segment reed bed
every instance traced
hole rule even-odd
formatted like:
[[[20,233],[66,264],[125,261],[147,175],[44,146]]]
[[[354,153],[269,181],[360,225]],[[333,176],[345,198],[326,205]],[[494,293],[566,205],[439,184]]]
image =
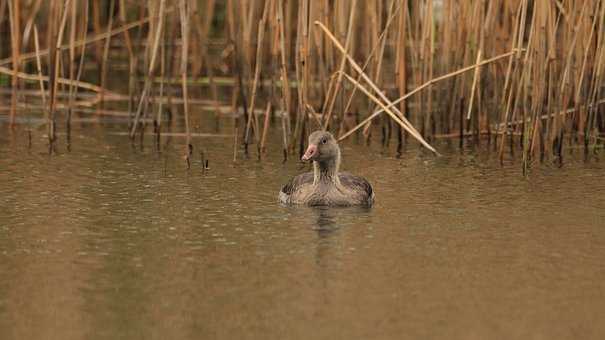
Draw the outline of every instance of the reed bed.
[[[586,152],[596,152],[603,144],[605,129],[603,81],[605,56],[605,0],[466,0],[362,0],[181,0],[177,1],[79,0],[0,0],[0,70],[10,91],[10,122],[19,114],[22,92],[36,90],[46,116],[50,144],[55,138],[57,115],[64,114],[68,132],[72,112],[84,107],[98,109],[85,114],[103,115],[108,102],[121,104],[131,119],[129,136],[145,133],[145,124],[152,119],[157,137],[162,133],[163,111],[170,111],[172,120],[183,120],[187,163],[193,153],[190,122],[192,115],[209,114],[189,109],[193,101],[206,100],[218,121],[228,105],[234,119],[234,160],[240,147],[247,152],[253,144],[260,159],[267,149],[269,130],[278,129],[284,158],[302,151],[307,133],[320,128],[332,130],[341,141],[356,133],[369,144],[377,134],[385,147],[395,140],[399,151],[406,144],[416,143],[437,154],[431,143],[440,138],[495,139],[500,158],[513,145],[521,147],[524,169],[535,159],[560,159],[566,145],[582,144]]]

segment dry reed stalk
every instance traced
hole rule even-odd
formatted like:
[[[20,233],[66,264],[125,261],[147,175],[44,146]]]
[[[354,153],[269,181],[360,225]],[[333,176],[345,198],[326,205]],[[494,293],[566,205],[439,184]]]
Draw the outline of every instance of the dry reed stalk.
[[[469,101],[469,105],[466,117],[467,120],[470,120],[473,106],[476,89],[479,76],[480,72],[480,67],[476,67],[474,72],[473,81],[471,88],[470,98]],[[481,61],[482,54],[482,50],[480,48],[477,53],[477,57],[475,63],[475,64],[479,64]]]
[[[279,97],[284,95],[284,91],[279,88],[284,84],[280,80],[281,71],[280,70],[280,32],[278,16],[278,8],[277,1],[273,0],[270,0],[269,21],[268,26],[269,36],[268,43],[270,48],[269,52],[270,56],[269,67],[270,80],[269,95],[269,99],[272,103],[273,110],[283,112],[285,111],[284,98]]]
[[[181,48],[181,66],[180,70],[182,79],[183,103],[183,109],[185,121],[186,135],[186,158],[188,169],[190,165],[190,157],[192,153],[193,147],[191,144],[191,139],[189,119],[188,87],[187,83],[188,51],[189,29],[189,16],[190,12],[186,0],[179,0],[179,7],[181,30],[182,47]]]
[[[282,125],[282,150],[284,158],[284,161],[287,160],[288,150],[288,137],[289,129],[286,122],[287,121],[287,117],[289,117],[289,114],[284,114],[281,121]]]
[[[456,18],[454,16],[454,3],[450,2],[446,2],[444,5],[444,21],[441,32],[441,47],[443,51],[442,56],[442,62],[443,66],[449,68],[453,66],[456,67],[458,52],[454,44],[455,42],[455,34],[451,33],[458,27]],[[442,97],[441,107],[445,109],[443,111],[443,128],[445,133],[449,133],[454,129],[455,123],[454,115],[456,111],[455,107],[459,102],[457,95],[457,87],[459,83],[458,79],[451,79],[441,86],[452,88],[449,92],[445,93]]]
[[[254,76],[252,84],[250,102],[248,111],[251,115],[248,120],[246,125],[245,138],[244,143],[249,145],[250,131],[253,123],[254,134],[257,144],[259,140],[259,130],[257,116],[253,113],[257,92],[257,88],[263,61],[264,33],[269,9],[270,1],[265,1],[262,17],[258,25],[258,30],[256,54],[256,60],[254,72]]]
[[[49,54],[49,81],[50,95],[49,106],[50,124],[48,128],[49,144],[53,143],[55,139],[55,119],[56,97],[56,93],[58,89],[58,80],[60,77],[60,47],[62,43],[63,35],[67,20],[68,12],[65,8],[68,8],[71,0],[66,0],[64,4],[57,1],[53,0],[51,6],[55,11],[51,10],[51,13],[56,12],[56,18],[61,18],[57,33],[55,30],[54,20],[51,20],[50,41],[51,45],[51,50]]]
[[[513,80],[517,78],[518,74],[517,70],[519,67],[520,52],[512,55],[509,59],[503,91],[501,107],[501,122],[506,123],[508,120],[514,92],[514,87],[512,86]],[[524,17],[526,14],[526,1],[524,0],[519,3],[518,11],[516,12],[514,29],[512,37],[512,49],[519,49],[523,46],[519,43],[523,42],[518,37],[522,34],[524,27],[521,26],[524,21]],[[503,154],[505,142],[505,133],[500,142],[499,155],[500,161],[503,162]]]
[[[236,8],[243,9],[239,6],[234,6],[233,0],[229,0],[227,4],[228,12],[228,31],[230,44],[233,48],[233,53],[232,53],[234,73],[237,78],[237,82],[233,92],[233,101],[234,111],[237,111],[236,107],[238,96],[242,102],[241,106],[244,112],[244,121],[246,124],[251,115],[248,112],[248,107],[243,79],[244,77],[244,69],[243,65],[244,53],[240,50],[238,42],[237,42],[242,34],[240,31],[235,29],[235,17],[237,17]],[[234,116],[234,129],[238,126],[239,120],[239,116]],[[244,142],[245,154],[248,155],[247,145]],[[245,133],[245,126],[244,128],[244,135]]]
[[[345,74],[346,79],[350,81],[354,85],[357,87],[364,93],[373,101],[378,105],[396,122],[404,129],[415,137],[419,134],[411,126],[411,128],[407,125],[394,113],[388,107],[356,81],[351,77]],[[438,155],[440,154],[436,150],[420,137],[416,139],[421,143],[421,144],[434,153]],[[343,139],[342,136],[339,141]]]
[[[96,92],[96,93],[105,92],[105,100],[110,99],[123,98],[124,96],[114,92],[102,88],[97,85],[77,80],[71,81],[65,78],[56,77],[55,79],[58,84],[68,85],[72,84],[74,86]],[[34,81],[38,81],[53,82],[49,76],[42,76],[21,72],[17,72],[11,69],[4,67],[0,66],[0,73],[12,76],[16,76],[21,79]]]
[[[584,2],[580,11],[579,17],[576,22],[575,18],[570,17],[569,24],[572,31],[570,33],[572,37],[568,47],[568,51],[565,59],[565,63],[558,90],[560,99],[559,104],[559,109],[565,109],[569,103],[572,96],[570,92],[570,74],[572,71],[573,65],[572,65],[576,43],[578,38],[579,28],[586,13],[587,2]],[[555,115],[553,122],[551,136],[558,136],[562,135],[565,128],[560,120],[560,115]],[[559,139],[559,149],[562,145],[562,141]]]
[[[101,64],[101,70],[100,85],[102,88],[106,88],[107,76],[107,66],[111,41],[111,35],[109,34],[111,31],[113,26],[115,5],[117,0],[107,0],[110,1],[109,16],[107,26],[107,38],[104,45]],[[103,109],[104,107],[104,102],[103,91],[100,94],[100,108]],[[73,43],[69,45],[73,46]]]
[[[549,91],[548,112],[553,113],[548,116],[552,118],[547,120],[547,139],[549,148],[552,148],[553,153],[556,153],[556,150],[560,149],[559,146],[562,146],[561,140],[561,136],[559,136],[559,127],[561,123],[561,119],[554,113],[562,109],[559,105],[560,101],[558,97],[562,94],[558,93],[557,81],[558,82],[559,74],[557,74],[560,66],[558,62],[552,60],[549,64]]]
[[[393,11],[394,1],[392,1],[388,13],[389,19],[380,35],[374,39],[375,41],[373,48],[370,52],[366,61],[368,66],[376,50],[379,53],[375,59],[373,79],[373,81],[378,84],[380,83],[381,79],[382,64],[384,59],[384,55],[390,23],[394,17],[397,10]],[[349,105],[352,101],[354,93],[358,89],[354,87],[349,98],[349,101],[345,107],[345,111],[348,111]],[[364,135],[369,137],[369,130],[373,121],[369,120],[364,129]],[[387,136],[384,136],[384,142],[388,142]],[[357,80],[360,81],[361,77],[359,74]],[[365,66],[361,69],[365,71]],[[380,8],[377,12],[381,12]],[[402,111],[402,116],[405,117]]]
[[[0,4],[0,24],[4,24],[5,20],[6,20],[5,15],[5,14],[7,11],[8,3],[9,5],[8,1],[1,1]],[[3,39],[2,42],[4,42]]]
[[[69,44],[69,78],[70,82],[74,80],[75,76],[75,48],[77,17],[77,1],[73,1],[69,10],[71,19],[70,21]],[[71,113],[74,100],[73,95],[74,91],[74,87],[71,83],[68,88],[69,90],[68,107],[69,107],[67,115],[66,125],[69,132]],[[38,47],[36,51],[40,51]]]
[[[321,83],[320,79],[328,79],[326,72],[325,61],[321,53],[323,49],[321,45],[322,37],[320,32],[315,31],[313,27],[308,24],[320,17],[320,13],[321,5],[319,1],[308,1],[308,15],[306,16],[307,30],[306,40],[307,62],[306,68],[307,72],[306,77],[306,100],[305,107],[311,108],[307,115],[311,112],[316,112],[315,108],[316,102],[321,103],[323,97],[325,97],[325,84]],[[315,118],[316,127],[320,129],[322,125],[320,116],[311,116]]]
[[[372,88],[379,97],[389,105],[389,111],[384,111],[388,113],[390,112],[396,114],[403,123],[407,128],[406,130],[411,134],[422,144],[430,150],[436,153],[436,152],[420,135],[416,130],[398,110],[394,106],[382,92],[372,81],[361,69],[354,60],[354,59],[349,56],[341,45],[327,28],[321,23],[316,21],[315,24],[319,26],[330,39],[338,49],[342,53],[346,55],[349,63],[355,71],[362,75],[362,77],[367,84]]]
[[[133,97],[134,93],[134,84],[135,79],[134,79],[136,64],[136,58],[131,37],[129,31],[125,30],[123,33],[124,39],[124,44],[128,53],[129,68],[128,77],[128,88],[130,100],[128,102],[128,111],[132,113],[132,109],[134,101]],[[126,13],[127,9],[125,0],[119,0],[119,10],[118,17],[120,25],[125,25],[127,21]]]
[[[220,108],[219,95],[218,87],[215,80],[215,76],[213,66],[208,59],[207,64],[207,71],[209,80],[209,84],[211,93],[211,97],[214,103],[215,115],[216,120],[218,125],[218,119],[221,112]],[[204,48],[204,50],[207,56],[207,48]]]
[[[598,112],[598,103],[597,98],[602,91],[600,86],[603,82],[603,66],[605,59],[605,45],[603,42],[603,35],[599,33],[596,43],[595,59],[596,67],[593,71],[593,73],[587,96],[588,100],[593,106],[589,111],[588,119],[590,124],[589,127],[592,134],[595,138],[598,138],[599,128],[597,125]],[[599,25],[598,32],[603,32],[605,24],[603,19],[605,19],[605,3],[601,2],[601,5],[598,17],[599,19]],[[603,129],[603,122],[604,118],[602,113],[600,113],[601,126],[600,127],[601,133]],[[594,145],[596,148],[596,139]]]
[[[240,8],[240,12],[242,23],[243,30],[241,36],[243,48],[242,51],[245,58],[246,71],[248,71],[251,64],[252,54],[252,42],[251,44],[253,30],[252,28],[253,18],[255,10],[254,2],[250,0],[239,0]],[[248,74],[250,73],[246,72]]]
[[[101,33],[89,38],[79,40],[74,43],[73,47],[80,47],[84,45],[87,45],[107,39],[108,37],[117,35],[125,32],[132,29],[148,23],[151,18],[144,18],[125,25],[119,28],[115,29],[110,32]],[[30,53],[24,53],[19,56],[19,62],[24,62],[36,58],[36,54],[35,51]],[[0,60],[0,67],[12,63],[12,58],[8,58]],[[60,45],[59,51],[68,50],[71,46],[71,44]],[[50,49],[44,49],[39,52],[39,55],[44,56],[50,54]]]
[[[286,61],[286,48],[285,35],[284,33],[285,27],[283,11],[283,1],[277,1],[278,8],[277,9],[277,24],[279,32],[280,67],[280,75],[283,104],[283,108],[287,114],[282,117],[282,126],[284,137],[284,145],[286,151],[290,134],[290,116],[292,111],[291,104],[291,97],[289,80]]]
[[[297,65],[299,69],[297,73],[297,81],[299,88],[299,98],[298,115],[294,139],[299,138],[299,154],[302,154],[304,146],[304,140],[305,124],[307,120],[309,70],[309,58],[310,54],[309,45],[309,28],[310,19],[309,4],[310,0],[301,0],[301,10],[299,14],[299,31],[297,32],[298,48],[297,58],[298,57]]]
[[[21,34],[20,29],[20,0],[8,0],[9,15],[9,19],[11,35],[12,68],[18,73],[20,66]],[[16,74],[12,76],[11,84],[12,90],[11,100],[10,121],[11,127],[14,123],[16,114],[17,104],[18,78]]]
[[[511,55],[517,53],[516,50],[482,61],[478,64],[472,65],[433,79],[418,87],[396,100],[385,106],[390,109],[390,108],[404,101],[408,98],[426,88],[430,85],[450,78],[461,74],[482,66],[496,61]],[[360,123],[356,126],[343,135],[339,137],[339,140],[343,140],[361,127],[384,111],[384,109],[380,108],[374,112]]]
[[[143,93],[145,86],[144,84],[142,89],[140,89],[136,78],[144,77],[144,73],[139,70],[138,64],[141,59],[146,57],[140,49],[136,50],[133,50],[129,65],[129,72],[128,95],[130,100],[128,102],[128,110],[131,115],[132,121],[129,127],[131,130],[134,124],[136,115],[139,108],[138,100],[142,99],[135,96],[138,92]],[[136,35],[131,42],[133,46],[141,46],[143,39],[143,26],[139,26],[136,32]],[[153,32],[151,23],[155,19],[151,17],[151,13],[148,15],[146,10],[142,4],[138,8],[140,19],[147,15],[149,16],[148,27],[149,32]],[[177,26],[175,23],[171,31],[171,41],[176,41],[176,30]],[[169,67],[170,69],[173,65],[175,53],[171,53]],[[172,92],[169,87],[168,101],[170,106],[172,100]],[[146,71],[150,65],[146,65]],[[174,13],[172,17],[177,16]],[[129,32],[126,30],[125,34]],[[131,138],[135,137],[133,134]]]
[[[220,106],[217,86],[214,80],[214,69],[208,54],[209,36],[208,38],[212,21],[210,18],[213,18],[215,12],[216,4],[216,0],[208,0],[206,4],[206,9],[204,13],[207,20],[202,21],[197,12],[194,14],[195,18],[195,21],[201,23],[197,25],[200,38],[199,43],[201,50],[199,58],[195,58],[195,60],[199,60],[199,65],[196,66],[197,70],[192,71],[194,75],[199,73],[202,68],[204,59],[206,62],[206,68],[209,79],[211,96],[215,104],[215,115],[218,125],[218,118],[220,114]]]
[[[46,91],[44,85],[43,77],[42,72],[42,65],[40,55],[38,55],[36,59],[36,63],[38,74],[40,89],[40,94],[42,98],[42,102],[47,120],[47,123],[50,124],[50,117],[48,114],[46,103]],[[34,41],[35,51],[40,51],[39,45],[38,30],[35,24],[33,29],[34,33]]]
[[[101,25],[101,11],[100,9],[101,1],[92,1],[92,18],[93,28],[95,35],[100,35],[102,30]],[[94,44],[95,56],[98,63],[102,60],[102,55],[103,51],[100,42],[97,42]]]
[[[229,134],[224,134],[202,133],[189,133],[190,138],[219,138],[227,140],[227,138],[233,137]],[[180,132],[165,132],[165,136],[169,137],[182,138],[187,138],[187,134]],[[125,131],[119,131],[117,132],[109,132],[108,135],[121,136],[129,136],[129,133]],[[208,159],[205,157],[207,164]],[[206,170],[210,168],[206,167]]]
[[[149,102],[147,100],[151,90],[152,83],[151,79],[154,77],[157,61],[157,56],[164,26],[165,0],[160,0],[159,5],[158,16],[156,17],[157,23],[154,31],[154,35],[149,37],[149,39],[152,43],[152,47],[146,51],[150,54],[150,60],[148,64],[147,75],[142,93],[139,99],[136,113],[134,117],[133,123],[130,134],[131,138],[134,138],[137,129],[139,124],[139,120],[145,104]],[[183,82],[185,82],[183,86],[186,87],[186,73],[182,78]],[[183,39],[183,47],[186,47],[186,41]],[[181,12],[181,21],[183,18]],[[180,32],[183,33],[183,27]],[[180,68],[183,68],[182,63]],[[186,64],[185,67],[185,74],[186,72]],[[181,25],[185,25],[182,22]]]
[[[129,30],[125,30],[123,31],[124,35],[124,42],[129,56],[129,60],[133,60],[134,54],[131,37],[130,36]],[[118,15],[119,21],[122,26],[120,27],[125,27],[123,26],[127,24],[126,18],[126,13],[127,7],[125,0],[119,0],[119,10]]]
[[[33,30],[34,22],[41,8],[42,0],[35,0],[34,4],[29,7],[29,14],[23,29],[21,46],[24,48],[29,45],[29,40],[31,36]]]
[[[72,84],[70,78],[70,89],[73,88],[69,99],[70,103],[69,105],[70,109],[68,110],[66,119],[68,128],[70,126],[71,116],[72,111],[70,107],[75,106],[76,102],[73,102],[73,98],[78,96],[79,87]],[[80,80],[84,69],[84,64],[86,52],[86,45],[81,45],[80,58],[77,72],[75,82],[76,85]],[[83,39],[86,40],[88,28],[88,14],[83,17],[81,29],[83,35]],[[89,0],[84,0],[83,13],[88,13],[89,5]],[[76,41],[74,41],[70,44],[72,48],[76,48]],[[103,89],[101,90],[104,92],[107,90]],[[107,99],[105,95],[104,93],[104,98]]]
[[[235,51],[237,75],[241,84],[239,86],[240,95],[243,101],[250,94],[245,92],[249,89],[243,85],[247,82],[246,76],[251,75],[251,55],[252,51],[251,44],[251,25],[255,8],[254,6],[250,5],[250,0],[235,1],[236,6],[232,5],[234,14],[229,17],[229,28],[232,34],[231,37]],[[248,119],[253,118],[247,114],[248,110],[248,103],[246,100],[245,117],[246,126],[243,130],[244,135],[243,142],[247,152],[247,148],[245,134],[247,129]],[[234,13],[237,9],[238,13]],[[241,27],[243,29],[235,29]]]
[[[165,31],[167,30],[162,30],[161,34],[160,55],[160,76],[161,78],[159,90],[159,97],[163,99],[164,93],[164,83],[166,67],[166,52]],[[155,130],[158,140],[161,132],[162,121],[163,103],[164,102],[160,100],[158,104],[157,113],[155,123]]]
[[[425,23],[425,36],[424,40],[426,45],[426,58],[428,59],[427,63],[426,72],[424,79],[429,80],[433,78],[433,68],[434,46],[434,33],[433,4],[433,0],[428,0],[426,11],[427,13]],[[433,120],[433,96],[432,83],[426,93],[428,98],[427,101],[427,108],[425,114],[424,112],[425,117],[422,130],[423,132],[422,136],[426,138],[432,135],[431,125]]]
[[[407,43],[405,31],[406,27],[406,14],[408,7],[408,0],[402,0],[400,3],[400,7],[394,11],[394,15],[397,14],[399,18],[396,41],[395,74],[396,84],[400,98],[407,92],[407,69],[406,71],[407,62],[406,43]],[[402,146],[404,129],[399,128],[398,139],[398,151],[400,151]],[[400,110],[405,117],[408,118],[408,114],[405,103],[401,101]],[[386,23],[388,28],[390,20]],[[338,134],[342,135],[343,131]]]
[[[266,152],[266,140],[267,134],[269,127],[269,119],[271,111],[271,101],[269,101],[268,100],[266,109],[264,115],[264,120],[262,136],[261,138],[259,150],[259,159],[261,158],[261,154]]]
[[[160,42],[162,37],[162,33],[164,29],[164,24],[165,10],[166,0],[159,0],[159,7],[157,19],[158,20],[156,29],[153,38],[152,42],[153,42],[151,53],[151,59],[149,63],[149,69],[148,73],[151,77],[156,68],[158,52],[160,47]]]
[[[605,2],[601,0],[505,1],[442,1],[372,0],[354,3],[346,0],[290,1],[227,1],[227,21],[204,17],[223,10],[219,1],[189,3],[191,34],[182,43],[188,43],[189,76],[203,76],[210,77],[210,91],[199,93],[212,98],[216,113],[221,110],[217,86],[240,83],[235,89],[245,103],[247,133],[253,132],[257,141],[265,132],[255,113],[262,87],[269,86],[271,107],[277,112],[286,112],[281,117],[283,143],[293,148],[320,117],[322,127],[330,127],[336,110],[341,116],[353,103],[358,86],[348,87],[344,97],[342,78],[347,66],[356,71],[348,73],[386,107],[402,122],[410,127],[414,123],[426,138],[451,134],[459,126],[459,137],[490,132],[490,127],[498,128],[500,156],[509,141],[518,141],[523,151],[524,168],[528,167],[535,155],[561,153],[563,140],[594,145],[605,129],[602,110],[596,103],[602,99],[605,56],[603,34],[605,23]],[[130,72],[129,91],[129,111],[139,111],[145,123],[145,107],[152,102],[161,104],[152,115],[160,120],[165,90],[170,102],[175,88],[167,83],[175,81],[182,86],[184,79],[175,57],[180,49],[167,44],[154,52],[160,18],[157,0],[134,3],[124,0],[108,0],[95,3],[92,19],[99,28],[94,36],[86,37],[88,15],[83,2],[49,1],[50,10],[43,0],[20,1],[0,1],[0,23],[4,17],[17,37],[11,36],[11,49],[0,64],[14,66],[0,68],[0,73],[9,74],[18,85],[9,89],[21,96],[30,80],[47,82],[37,91],[43,102],[48,98],[43,88],[50,89],[54,97],[63,92],[56,84],[69,84],[67,107],[93,104],[97,99],[78,101],[93,94],[77,92],[85,89],[96,91],[104,101],[128,99],[103,87],[113,87],[101,79],[100,86],[78,81],[83,69],[85,48],[106,45],[98,62],[119,61],[119,53],[128,54]],[[225,21],[224,32],[230,36],[224,59],[235,49],[236,63],[223,63],[220,71],[236,76],[223,81],[214,76],[209,55],[224,41],[217,25],[218,36],[208,36],[211,24]],[[173,24],[162,24],[169,32],[162,31],[161,41],[176,42],[178,26],[178,6],[167,4],[164,13],[174,13]],[[333,53],[339,48],[323,30],[308,26],[315,21],[323,22],[344,45],[345,57]],[[37,60],[50,49],[40,50],[40,44],[51,47],[50,77],[41,76],[44,64]],[[492,55],[500,55],[508,50],[508,62],[479,68]],[[50,38],[39,37],[38,45],[28,43],[33,30],[48,27]],[[383,137],[388,140],[392,126],[400,126],[398,122],[382,116]],[[113,28],[112,13],[106,17],[105,8],[119,6],[119,28]],[[65,44],[56,45],[61,36],[62,17],[70,21]],[[340,135],[358,130],[347,120],[340,120]],[[260,45],[271,48],[271,58],[254,58]],[[158,65],[157,58],[161,58],[158,76],[149,77],[150,64]],[[126,23],[126,12],[138,11],[139,21]],[[371,121],[380,109],[362,118],[368,133]],[[269,33],[259,33],[255,25],[264,18]],[[135,75],[138,69],[144,69],[140,77],[151,83],[138,85]],[[399,93],[400,99],[393,104],[385,97],[387,93]],[[352,18],[353,11],[365,11],[365,21]],[[138,27],[138,38],[132,43],[129,30]],[[358,70],[351,62],[353,58],[366,61]],[[191,78],[188,83],[206,84],[206,79]],[[81,61],[77,77],[75,60],[79,52]],[[394,67],[394,75],[384,71],[387,63]],[[375,102],[364,98],[360,103],[374,107]],[[159,84],[159,99],[153,90],[156,80]],[[291,126],[290,115],[297,115],[296,126]],[[398,19],[396,29],[388,31],[394,19]],[[322,116],[314,114],[314,107],[321,107]],[[175,101],[193,103],[194,97]],[[65,107],[57,98],[55,108]],[[15,49],[12,44],[18,39],[22,40]],[[13,107],[24,107],[15,100]],[[270,38],[260,39],[262,34],[269,34]],[[432,76],[446,73],[446,78]],[[453,76],[473,70],[461,77]],[[298,92],[293,99],[291,89]]]
[[[583,109],[597,109],[598,106],[605,104],[605,99],[601,99],[590,103],[590,104],[580,107],[575,107],[564,110],[559,112],[540,115],[537,119],[546,120],[552,118],[556,115],[563,116],[569,115],[577,112]],[[525,124],[530,124],[534,119],[530,117],[526,117],[525,120],[521,119],[504,123],[499,123],[494,126],[494,128],[499,130],[508,127],[512,127],[519,126]],[[498,133],[505,133],[505,131],[502,131]]]
[[[595,14],[590,25],[590,32],[587,39],[584,43],[585,47],[580,49],[583,51],[582,62],[579,74],[577,76],[576,84],[574,85],[576,88],[576,92],[574,98],[574,104],[576,107],[581,106],[581,93],[583,89],[583,82],[588,60],[589,51],[592,46],[592,38],[598,22],[598,15]],[[585,148],[587,147],[589,138],[590,122],[591,113],[585,114],[585,110],[580,110],[581,116],[580,114],[578,125],[578,133],[584,133]],[[599,2],[594,2],[591,13],[598,13],[598,8]]]
[[[539,84],[528,90],[531,94],[530,107],[530,111],[523,116],[529,116],[530,123],[525,126],[528,126],[526,143],[527,157],[528,162],[534,157],[537,147],[540,143],[539,138],[542,134],[541,120],[538,118],[542,109],[544,95],[546,91],[543,85],[545,81],[546,71],[546,67],[539,63],[544,60],[547,53],[546,48],[544,45],[545,39],[541,36],[544,32],[546,21],[546,11],[544,7],[545,3],[541,3],[536,5],[534,10],[538,12],[535,18],[535,24],[538,28],[533,37],[536,41],[535,43],[533,72],[532,73],[533,83]]]
[[[568,17],[569,17],[567,13],[567,12],[562,4],[559,0],[553,0],[555,4],[561,13],[564,19],[569,22],[570,21]]]
[[[324,102],[328,92],[325,85],[329,83],[329,77],[327,73],[327,66],[328,61],[326,60],[325,45],[322,38],[321,33],[314,30],[311,35],[311,42],[315,48],[311,49],[315,51],[315,58],[312,58],[312,63],[311,67],[315,70],[310,75],[315,75],[315,79],[319,82],[319,85],[313,87],[314,90],[313,97],[318,98],[318,102]],[[311,18],[322,18],[324,14],[326,5],[325,1],[311,2]],[[323,108],[321,112],[324,112]]]
[[[305,58],[307,54],[306,51],[305,35],[307,31],[308,19],[308,0],[303,0],[298,2],[299,12],[297,23],[297,32],[295,44],[295,65],[298,102],[295,127],[290,147],[293,150],[296,146],[297,139],[299,142],[299,153],[302,153],[302,144],[304,139],[302,135],[304,132],[303,126],[307,117],[306,112],[306,98],[304,90],[306,85],[305,82],[305,72],[307,64]]]
[[[535,42],[533,38],[536,31],[535,28],[536,13],[534,10],[530,23],[530,28],[528,41],[526,47],[526,53],[520,65],[521,72],[519,78],[518,85],[517,85],[515,102],[512,107],[511,119],[515,119],[519,108],[518,102],[525,94],[526,88],[525,84],[529,81],[534,60],[530,57],[533,55],[535,47]],[[524,124],[521,140],[523,151],[523,169],[525,175],[528,164],[527,141],[528,132],[527,125]],[[524,115],[523,120],[525,121],[526,110],[524,108],[521,113]],[[525,23],[525,17],[523,17],[521,22]],[[502,139],[502,144],[503,146],[504,139]],[[502,160],[502,152],[500,156]]]
[[[326,98],[326,102],[323,107],[324,107],[323,117],[324,117],[323,129],[327,130],[329,126],[333,108],[336,101],[336,99],[339,94],[342,81],[342,77],[344,73],[344,69],[347,61],[346,56],[348,52],[345,52],[341,58],[338,70],[333,92],[331,93],[329,92]],[[357,0],[353,0],[351,5],[344,49],[347,51],[349,50],[351,43],[352,34],[355,15],[355,10],[357,6]]]
[[[592,47],[590,43],[585,45],[583,54],[582,63],[578,77],[576,85],[575,84],[576,92],[574,98],[574,102],[578,103],[581,97],[582,87],[584,79],[584,75],[586,71],[590,48]],[[591,42],[597,25],[598,20],[598,16],[595,15],[592,21],[590,32],[587,41]]]
[[[411,78],[415,85],[424,83],[427,79],[423,79],[426,66],[426,63],[422,61],[424,49],[421,45],[425,43],[425,41],[422,37],[422,19],[423,15],[421,11],[422,6],[417,6],[413,1],[411,4],[412,9],[410,11],[406,11],[408,27],[407,29],[408,37],[411,46],[410,50]],[[421,96],[416,97],[415,109],[411,111],[410,120],[415,122],[417,126],[423,124],[420,120],[425,102],[421,92]],[[420,13],[414,13],[415,10]]]
[[[234,130],[233,137],[234,135],[233,148],[233,162],[236,162],[237,160],[237,149],[238,142],[237,144],[238,129],[237,124],[234,124]]]
[[[361,69],[365,72],[376,52],[380,50],[385,45],[386,41],[386,36],[391,23],[398,13],[396,13],[404,2],[401,2],[399,7],[390,15],[384,28],[380,35],[370,51]],[[347,112],[352,104],[352,100],[357,90],[356,86],[351,92],[347,101],[344,111]],[[361,81],[361,75],[357,75],[356,81]],[[398,56],[395,60],[401,60]]]

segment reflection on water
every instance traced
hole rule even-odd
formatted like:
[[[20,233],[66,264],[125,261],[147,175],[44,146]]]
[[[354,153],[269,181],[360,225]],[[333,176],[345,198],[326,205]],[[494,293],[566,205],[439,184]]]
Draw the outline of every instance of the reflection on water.
[[[326,237],[337,229],[338,227],[335,220],[334,208],[324,207],[312,207],[313,211],[317,216],[317,226],[315,229],[320,237]]]
[[[520,165],[511,159],[502,167],[486,145],[470,146],[461,153],[455,146],[439,145],[445,156],[436,160],[411,147],[400,156],[350,143],[344,145],[344,169],[370,178],[377,194],[374,208],[283,207],[276,202],[276,192],[287,179],[304,170],[293,160],[282,165],[280,150],[270,150],[267,159],[232,160],[232,138],[224,135],[194,139],[195,155],[191,170],[184,170],[181,138],[162,138],[159,150],[151,136],[131,145],[127,137],[114,134],[124,130],[122,125],[75,124],[68,149],[63,135],[50,156],[43,136],[35,128],[30,149],[25,132],[0,126],[7,133],[0,134],[0,339],[171,339],[230,338],[350,339],[355,338],[410,339],[601,339],[605,331],[605,265],[605,204],[602,163],[597,160],[585,161],[580,152],[568,155],[564,167],[537,165],[526,180],[520,174]],[[210,161],[210,171],[201,169],[199,151]],[[279,146],[279,129],[273,137]]]

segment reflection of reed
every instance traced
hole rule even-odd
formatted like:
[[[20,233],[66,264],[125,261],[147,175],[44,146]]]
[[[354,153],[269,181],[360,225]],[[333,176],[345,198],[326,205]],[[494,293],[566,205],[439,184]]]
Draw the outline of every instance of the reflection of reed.
[[[230,101],[231,113],[243,106],[245,114],[234,131],[243,132],[242,144],[256,143],[259,156],[264,152],[269,128],[281,127],[280,149],[293,153],[307,132],[321,126],[339,132],[341,139],[359,130],[369,142],[372,126],[379,126],[385,146],[393,136],[402,144],[409,135],[431,150],[430,142],[438,137],[451,138],[486,135],[500,136],[497,144],[501,158],[505,144],[517,139],[521,147],[525,167],[536,154],[560,158],[564,136],[571,135],[587,149],[602,143],[605,121],[601,107],[603,78],[605,3],[599,0],[539,1],[520,0],[468,1],[403,0],[331,1],[224,0],[176,1],[154,0],[143,1],[105,0],[89,1],[29,1],[5,0],[0,6],[8,15],[10,50],[0,62],[0,73],[11,77],[10,117],[13,124],[21,103],[19,88],[40,88],[38,104],[46,104],[49,140],[55,140],[55,115],[66,109],[68,122],[71,110],[94,106],[98,115],[105,115],[104,104],[110,101],[127,102],[132,138],[142,122],[155,115],[156,133],[160,134],[162,103],[167,102],[170,110],[184,119],[186,144],[190,144],[189,107],[195,92],[210,100],[208,107],[222,111],[220,101]],[[83,66],[93,58],[98,65],[98,74]],[[281,124],[269,124],[268,115],[281,114]],[[128,71],[121,76],[118,66],[126,60]],[[355,123],[346,122],[347,114],[359,117]],[[201,86],[205,90],[188,93],[193,85]],[[186,102],[180,110],[173,106],[177,101]],[[48,33],[36,37],[43,26]],[[86,48],[93,51],[85,62]],[[218,86],[227,88],[229,92],[219,91]],[[186,158],[192,156],[187,145]]]

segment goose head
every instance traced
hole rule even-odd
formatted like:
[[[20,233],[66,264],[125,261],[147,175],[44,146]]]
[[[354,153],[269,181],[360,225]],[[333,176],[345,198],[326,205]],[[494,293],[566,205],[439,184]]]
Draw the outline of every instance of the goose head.
[[[336,140],[330,132],[324,131],[314,131],[309,137],[308,142],[308,146],[305,153],[300,160],[305,161],[313,161],[321,163],[335,161],[340,158],[340,149]]]

